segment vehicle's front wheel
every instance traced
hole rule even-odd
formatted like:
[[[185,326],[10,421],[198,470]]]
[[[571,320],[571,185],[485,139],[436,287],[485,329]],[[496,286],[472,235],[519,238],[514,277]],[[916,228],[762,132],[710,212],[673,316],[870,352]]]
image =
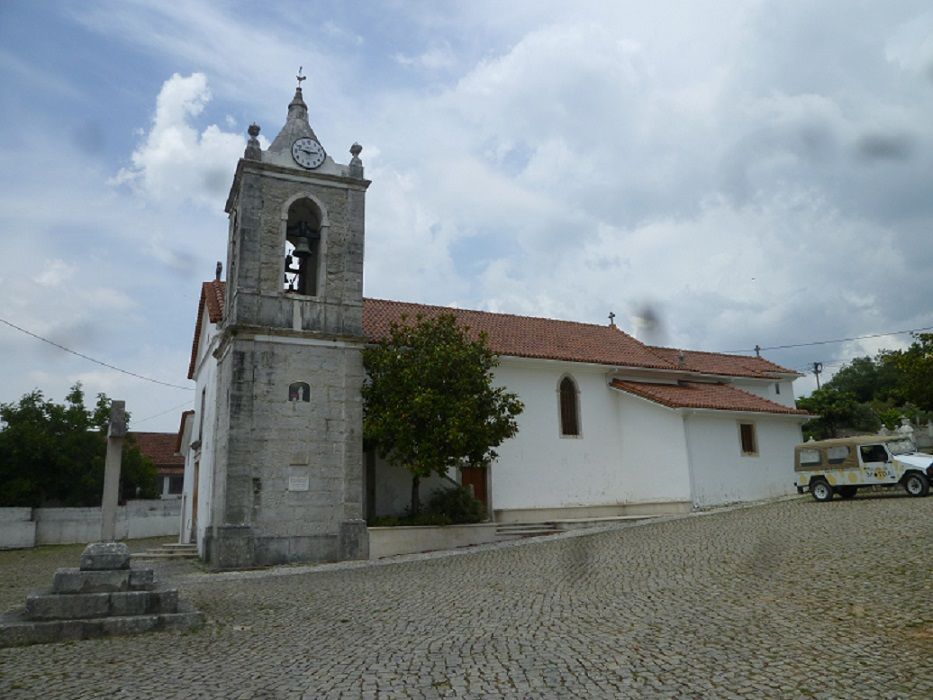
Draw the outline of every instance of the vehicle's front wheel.
[[[857,486],[840,486],[837,490],[843,499],[851,499],[855,497],[857,492]]]
[[[830,501],[833,496],[833,489],[825,480],[820,479],[810,485],[810,490],[813,497],[816,501],[821,502]]]
[[[920,473],[912,472],[906,476],[903,483],[906,491],[910,496],[919,497],[926,496],[929,492],[930,484],[926,476]]]

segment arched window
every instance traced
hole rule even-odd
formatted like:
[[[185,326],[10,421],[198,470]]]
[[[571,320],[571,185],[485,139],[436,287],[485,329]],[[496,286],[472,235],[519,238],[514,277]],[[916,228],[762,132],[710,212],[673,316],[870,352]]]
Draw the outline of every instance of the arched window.
[[[311,296],[318,296],[318,281],[320,264],[321,236],[321,217],[317,207],[310,199],[304,198],[296,201],[289,206],[286,228],[286,244],[283,286],[285,290]]]
[[[580,431],[578,392],[576,384],[571,377],[566,376],[559,382],[559,404],[561,436],[580,436]]]
[[[293,382],[289,387],[288,397],[289,401],[293,401],[310,402],[310,387],[308,383],[304,382]]]

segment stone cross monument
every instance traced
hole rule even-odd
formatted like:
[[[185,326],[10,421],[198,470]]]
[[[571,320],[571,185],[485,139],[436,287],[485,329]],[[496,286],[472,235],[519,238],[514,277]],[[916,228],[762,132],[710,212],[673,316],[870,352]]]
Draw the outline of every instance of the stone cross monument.
[[[122,458],[122,447],[126,432],[125,402],[121,400],[113,400],[111,406],[107,442],[104,481],[101,510],[102,517],[101,524],[101,542],[111,542],[115,540],[116,528],[116,517],[119,495],[119,487]]]

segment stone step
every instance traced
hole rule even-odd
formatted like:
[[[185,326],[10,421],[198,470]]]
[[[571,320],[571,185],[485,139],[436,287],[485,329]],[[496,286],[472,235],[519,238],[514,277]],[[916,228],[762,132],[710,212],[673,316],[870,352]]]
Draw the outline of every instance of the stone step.
[[[52,592],[62,594],[97,593],[148,590],[152,589],[154,585],[154,575],[152,569],[135,569],[101,570],[83,571],[77,568],[61,568],[56,571],[53,577]]]
[[[197,545],[192,543],[166,543],[162,545],[161,544],[161,548],[170,550],[175,551],[188,551],[197,552]]]
[[[149,550],[144,552],[135,553],[130,556],[133,561],[157,560],[164,559],[197,559],[198,557],[196,550],[193,552],[183,552],[153,550]]]
[[[120,592],[57,594],[47,593],[36,593],[27,595],[24,616],[27,620],[39,621],[131,616],[176,613],[178,604],[178,596],[177,589],[162,589],[149,591],[124,591]]]
[[[122,635],[138,634],[153,631],[188,630],[200,627],[204,622],[204,615],[193,609],[190,604],[181,601],[176,612],[130,616],[116,616],[80,619],[38,621],[25,619],[21,614],[10,614],[0,615],[0,648],[57,642],[67,640],[80,640]]]
[[[551,522],[545,522],[543,523],[507,523],[497,526],[496,531],[496,535],[497,539],[515,539],[556,534],[561,531],[555,523]]]

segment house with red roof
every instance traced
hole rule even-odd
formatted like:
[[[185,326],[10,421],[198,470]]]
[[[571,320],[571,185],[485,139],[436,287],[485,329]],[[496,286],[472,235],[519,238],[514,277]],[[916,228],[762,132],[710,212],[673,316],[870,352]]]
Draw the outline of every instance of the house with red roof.
[[[160,498],[179,498],[182,493],[185,458],[181,453],[177,433],[148,432],[131,432],[130,436],[134,438],[139,451],[152,462],[156,470],[156,485]]]
[[[178,445],[185,458],[181,532],[183,541],[197,541],[201,555],[219,568],[297,561],[367,558],[367,518],[400,514],[408,503],[410,475],[362,450],[362,348],[384,337],[395,322],[450,313],[474,337],[483,333],[500,360],[493,380],[517,394],[526,407],[518,419],[519,433],[499,447],[494,464],[460,469],[422,484],[422,497],[455,481],[471,488],[497,522],[535,522],[681,512],[719,504],[764,499],[794,492],[792,456],[807,414],[795,408],[792,383],[799,374],[761,358],[657,347],[641,342],[612,323],[603,325],[362,297],[364,200],[370,181],[364,178],[359,144],[352,145],[349,165],[338,164],[325,151],[311,128],[299,81],[284,127],[265,150],[256,124],[237,167],[226,206],[230,222],[225,280],[219,262],[215,279],[202,284],[187,375],[197,384],[194,410],[183,415]]]

